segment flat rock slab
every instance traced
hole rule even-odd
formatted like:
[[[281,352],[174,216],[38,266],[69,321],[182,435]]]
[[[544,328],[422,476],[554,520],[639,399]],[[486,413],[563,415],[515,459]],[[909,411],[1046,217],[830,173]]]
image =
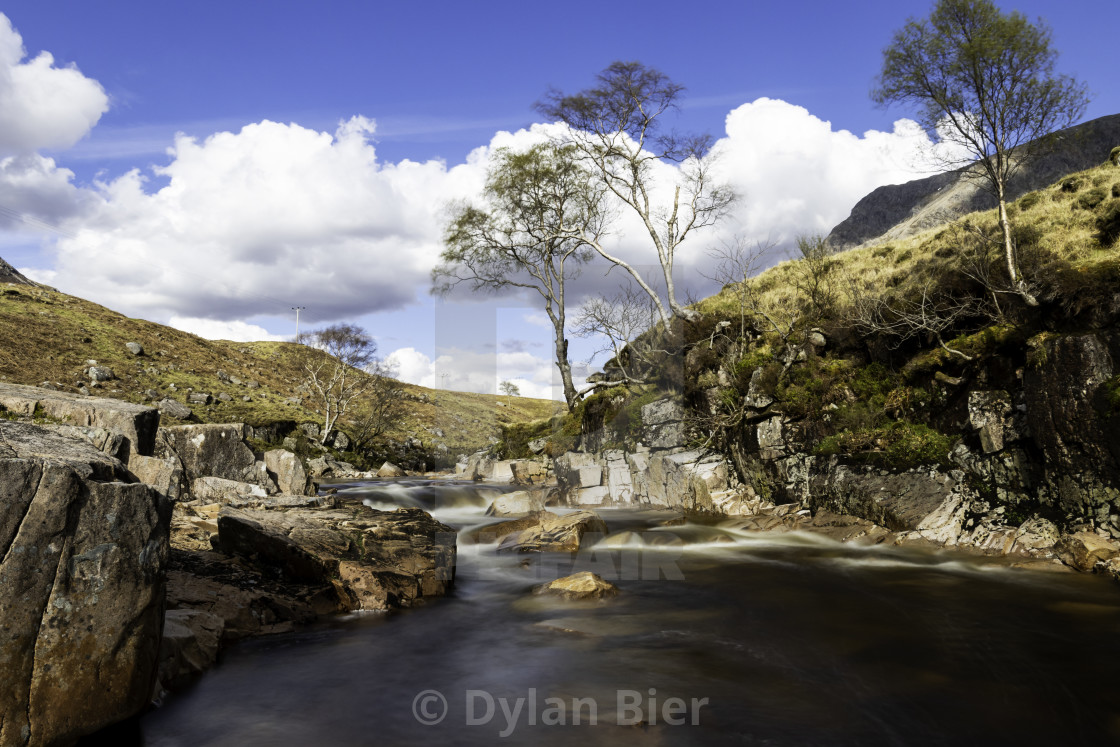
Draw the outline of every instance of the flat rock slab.
[[[598,515],[591,511],[579,511],[561,516],[544,510],[528,519],[533,522],[530,526],[506,535],[498,546],[498,552],[577,552],[585,544],[591,544],[605,537],[608,531],[607,525]]]
[[[148,456],[153,454],[159,422],[159,412],[154,408],[114,399],[90,397],[17,384],[0,383],[0,404],[6,409],[17,414],[29,417],[39,413],[68,425],[100,428],[119,434],[128,440],[130,452]]]
[[[279,571],[286,578],[313,586],[334,588],[347,609],[379,610],[410,606],[426,598],[446,594],[453,583],[456,553],[456,530],[437,521],[421,509],[402,509],[382,512],[357,503],[335,508],[274,510],[241,510],[225,507],[219,512],[217,547],[227,553],[251,560],[255,565]]]
[[[254,453],[245,441],[248,435],[247,426],[241,423],[225,424],[182,425],[158,429],[161,440],[161,456],[176,456],[180,461],[186,477],[191,482],[198,478],[210,476],[230,480],[260,483],[260,476]]]

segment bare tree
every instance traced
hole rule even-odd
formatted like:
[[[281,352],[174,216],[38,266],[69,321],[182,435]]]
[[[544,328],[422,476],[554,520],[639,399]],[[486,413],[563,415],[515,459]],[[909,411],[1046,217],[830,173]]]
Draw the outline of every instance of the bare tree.
[[[648,295],[630,285],[625,285],[611,298],[594,297],[581,306],[573,331],[579,337],[600,339],[604,341],[602,346],[593,353],[589,363],[602,353],[610,353],[614,364],[606,374],[606,380],[594,384],[582,392],[599,387],[645,383],[644,372],[656,362],[654,357],[659,351],[651,339],[641,340],[642,334],[657,335],[658,311]]]
[[[512,404],[512,397],[520,396],[520,389],[514,382],[507,380],[501,382],[498,388],[500,393],[505,395],[507,398],[507,406]]]
[[[849,313],[855,329],[863,335],[882,334],[894,338],[896,347],[908,340],[916,338],[935,340],[942,349],[965,360],[972,360],[972,356],[949,346],[943,337],[959,327],[962,323],[981,314],[978,299],[970,296],[956,297],[938,288],[936,283],[928,281],[906,296],[888,300],[874,294],[852,280],[849,287]]]
[[[348,423],[351,429],[351,439],[356,450],[364,450],[390,429],[399,424],[407,409],[407,393],[404,383],[397,378],[398,372],[394,366],[379,360],[375,360],[365,368],[370,377],[368,387],[355,402],[349,413]]]
[[[724,215],[736,197],[729,186],[715,182],[712,171],[715,160],[711,136],[682,136],[661,130],[662,116],[677,107],[685,89],[662,73],[637,62],[614,62],[597,76],[597,85],[570,96],[551,89],[536,106],[538,111],[569,126],[563,142],[572,145],[612,196],[635,212],[641,220],[653,244],[661,268],[666,289],[668,310],[657,292],[632,265],[607,251],[598,240],[590,244],[601,257],[625,270],[654,303],[662,322],[667,325],[673,316],[690,319],[698,315],[677,301],[673,271],[677,250],[694,231],[715,223]],[[668,164],[679,165],[670,200],[660,199],[657,171]]]
[[[490,168],[484,190],[485,207],[458,206],[445,230],[441,263],[433,272],[433,292],[446,295],[460,283],[467,282],[473,291],[497,292],[512,288],[528,289],[540,295],[554,331],[555,361],[561,375],[566,403],[571,409],[578,400],[567,355],[565,282],[578,274],[578,265],[591,257],[590,249],[603,235],[606,218],[602,203],[603,191],[574,157],[573,149],[544,143],[521,153],[499,149]]]
[[[1038,302],[1021,278],[1006,205],[1007,182],[1018,170],[1053,146],[1052,132],[1078,121],[1088,101],[1085,86],[1070,78],[1052,73],[1057,53],[1051,46],[1051,31],[1041,20],[1033,25],[1020,13],[1003,14],[990,0],[939,0],[928,19],[909,21],[884,51],[883,67],[872,95],[879,104],[908,103],[918,106],[922,127],[963,151],[967,156],[944,164],[953,169],[977,161],[979,170],[961,172],[966,176],[976,173],[997,200],[1007,268],[1011,283],[1025,303],[1034,307]]]
[[[324,421],[321,440],[325,443],[338,420],[347,412],[353,402],[369,389],[372,378],[365,372],[366,367],[376,360],[376,342],[362,327],[346,324],[335,324],[301,336],[311,349],[303,355],[303,366],[308,384],[314,397],[323,409]]]

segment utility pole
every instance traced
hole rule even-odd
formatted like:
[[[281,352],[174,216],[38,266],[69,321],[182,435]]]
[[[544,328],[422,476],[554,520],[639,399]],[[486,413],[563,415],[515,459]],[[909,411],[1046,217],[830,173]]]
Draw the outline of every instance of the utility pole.
[[[296,330],[295,341],[300,344],[299,325],[299,316],[301,310],[306,310],[306,307],[298,306],[294,307],[290,307],[296,312]]]

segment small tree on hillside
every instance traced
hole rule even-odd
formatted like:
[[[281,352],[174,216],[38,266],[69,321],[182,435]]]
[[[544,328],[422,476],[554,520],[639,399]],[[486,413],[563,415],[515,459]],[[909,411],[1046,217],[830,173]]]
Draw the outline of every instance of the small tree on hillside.
[[[880,104],[901,103],[917,105],[922,126],[968,154],[961,160],[945,164],[953,169],[978,159],[980,179],[997,199],[1005,258],[1012,289],[1029,305],[1038,305],[1020,273],[1006,205],[1006,190],[1011,175],[1052,146],[1050,134],[1079,120],[1087,103],[1086,87],[1072,79],[1052,73],[1058,52],[1052,49],[1050,29],[1041,21],[1033,25],[1019,12],[1004,14],[989,0],[939,0],[928,19],[910,20],[885,49],[883,67],[871,96]]]
[[[677,301],[673,271],[677,250],[694,231],[715,223],[725,214],[736,197],[731,188],[713,179],[714,156],[711,152],[711,136],[683,136],[662,130],[662,116],[677,107],[685,89],[662,73],[637,62],[615,62],[597,76],[596,86],[569,96],[552,89],[536,107],[539,112],[569,126],[563,142],[570,145],[609,193],[639,216],[651,240],[661,268],[667,294],[668,310],[656,291],[631,264],[605,250],[598,241],[591,245],[600,256],[627,271],[642,291],[649,295],[666,327],[673,316],[690,319],[698,315]],[[679,164],[674,184],[658,184],[658,173],[671,164]]]
[[[321,441],[325,443],[338,420],[347,412],[353,402],[370,388],[372,377],[364,370],[376,360],[377,345],[372,338],[363,328],[347,324],[336,324],[302,335],[304,342],[319,353],[309,351],[304,355],[303,365],[308,385],[313,397],[322,408],[324,419]]]
[[[506,380],[499,384],[499,392],[507,397],[507,405],[511,405],[512,397],[520,396],[520,390],[518,386],[511,381]]]

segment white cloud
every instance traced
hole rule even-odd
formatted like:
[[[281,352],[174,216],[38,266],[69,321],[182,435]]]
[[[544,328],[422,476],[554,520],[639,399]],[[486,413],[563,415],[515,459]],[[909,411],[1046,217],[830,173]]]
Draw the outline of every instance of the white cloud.
[[[108,108],[108,99],[98,82],[83,76],[75,67],[56,68],[51,54],[44,52],[26,62],[22,39],[7,17],[0,13],[0,228],[24,231],[50,230],[63,219],[76,213],[81,207],[84,195],[72,185],[73,172],[57,167],[55,161],[36,153],[40,149],[69,147],[86,135]]]
[[[519,386],[520,396],[547,399],[562,399],[562,392],[555,367],[550,359],[538,357],[526,352],[502,353],[484,352],[454,348],[445,350],[433,361],[428,355],[410,347],[396,350],[386,357],[386,363],[396,367],[400,380],[426,387],[491,394],[496,394],[501,381],[511,381]]]
[[[45,51],[27,61],[22,38],[5,15],[0,14],[0,154],[24,154],[47,148],[65,149],[85,136],[108,109],[109,100],[99,83],[86,77],[75,67],[55,68],[53,56]]]
[[[288,338],[270,333],[262,327],[241,321],[220,321],[209,319],[178,317],[172,317],[168,323],[172,327],[210,340],[227,340],[241,342],[264,341],[281,341]]]
[[[474,150],[465,164],[449,168],[441,161],[380,163],[371,140],[375,127],[373,120],[356,117],[341,123],[333,135],[290,124],[266,121],[199,140],[180,135],[170,153],[171,163],[155,171],[169,183],[153,193],[145,191],[146,179],[137,169],[99,186],[94,206],[70,227],[75,236],[58,241],[56,249],[57,282],[62,289],[137,315],[202,317],[228,320],[285,312],[293,305],[307,306],[309,318],[328,321],[406,307],[427,290],[430,272],[439,255],[445,205],[479,192],[491,149],[542,138],[540,132],[497,133],[489,146]]]

